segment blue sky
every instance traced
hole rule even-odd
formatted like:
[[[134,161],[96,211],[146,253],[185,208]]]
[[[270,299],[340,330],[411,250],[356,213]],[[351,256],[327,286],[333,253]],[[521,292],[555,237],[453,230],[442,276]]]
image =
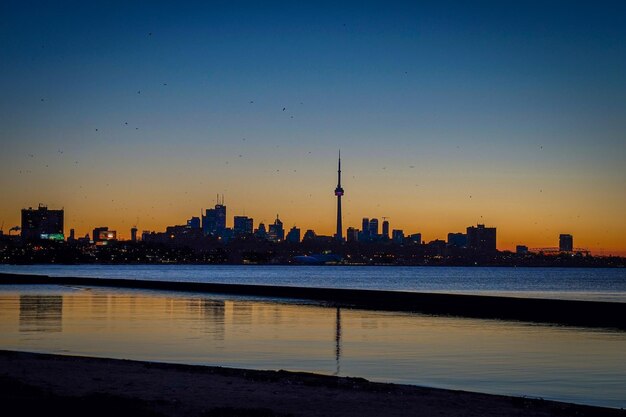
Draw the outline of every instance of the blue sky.
[[[185,216],[211,204],[215,193],[225,193],[231,208],[269,219],[279,210],[293,223],[331,232],[336,148],[342,147],[346,170],[346,225],[358,225],[360,217],[390,215],[399,228],[419,230],[432,237],[482,218],[501,227],[505,246],[521,240],[547,244],[562,229],[574,230],[596,248],[613,248],[626,230],[622,214],[626,208],[626,4],[622,2],[406,2],[283,3],[227,2],[7,2],[0,4],[0,167],[2,195],[8,196],[0,206],[0,217],[16,222],[18,208],[39,203],[72,207],[77,227],[87,230],[99,219],[123,230],[138,216],[149,229],[185,221]],[[527,236],[514,231],[522,213],[528,214],[528,226],[543,224]],[[559,212],[570,221],[551,226]],[[173,208],[155,213],[152,206]]]

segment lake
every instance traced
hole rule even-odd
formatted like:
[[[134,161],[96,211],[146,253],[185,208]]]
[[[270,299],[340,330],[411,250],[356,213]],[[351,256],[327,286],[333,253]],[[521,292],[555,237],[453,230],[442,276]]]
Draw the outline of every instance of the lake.
[[[0,272],[89,277],[139,279],[170,281],[227,283],[387,290],[437,292],[571,299],[626,302],[626,269],[614,268],[524,268],[502,267],[401,267],[379,266],[269,266],[253,265],[249,266],[233,265],[69,265],[0,265]]]
[[[261,369],[282,369],[335,375],[364,377],[372,380],[542,398],[613,407],[626,407],[626,332],[514,322],[334,308],[311,302],[244,297],[127,289],[50,286],[0,285],[0,349]]]

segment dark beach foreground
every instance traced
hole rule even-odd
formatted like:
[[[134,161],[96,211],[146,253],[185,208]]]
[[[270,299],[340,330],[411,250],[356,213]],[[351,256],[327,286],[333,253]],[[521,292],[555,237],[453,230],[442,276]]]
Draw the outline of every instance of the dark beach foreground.
[[[5,410],[16,410],[16,415],[108,416],[113,415],[156,416],[233,416],[259,417],[282,416],[553,416],[626,416],[623,410],[578,405],[535,399],[491,395],[459,391],[370,382],[360,378],[337,377],[281,371],[260,371],[226,368],[155,363],[110,359],[0,351],[0,399]]]

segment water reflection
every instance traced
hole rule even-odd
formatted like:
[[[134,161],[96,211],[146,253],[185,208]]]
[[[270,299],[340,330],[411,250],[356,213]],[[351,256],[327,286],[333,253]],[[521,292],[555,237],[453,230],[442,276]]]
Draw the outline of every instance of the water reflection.
[[[55,295],[19,295],[19,332],[58,332],[62,331],[62,323],[63,297]]]
[[[617,407],[626,407],[626,332],[609,331],[496,321],[346,309],[310,304],[216,295],[180,294],[150,291],[91,289],[56,289],[53,294],[34,287],[19,287],[11,291],[0,289],[0,349],[59,352],[82,355],[266,369],[284,369],[363,377],[375,380],[435,386],[495,393],[524,395]]]
[[[341,310],[338,306],[336,310],[335,341],[335,350],[336,370],[334,375],[340,375],[340,369],[341,347]]]

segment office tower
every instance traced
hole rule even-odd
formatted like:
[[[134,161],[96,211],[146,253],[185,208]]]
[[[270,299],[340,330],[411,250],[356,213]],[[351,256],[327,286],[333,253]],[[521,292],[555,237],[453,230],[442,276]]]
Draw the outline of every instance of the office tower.
[[[21,210],[21,235],[24,240],[64,240],[64,210],[50,210],[45,206],[40,204],[37,209],[30,208]]]
[[[310,242],[315,241],[316,237],[316,236],[315,232],[311,229],[308,229],[305,233],[303,237],[302,242]]]
[[[369,218],[363,218],[362,221],[362,227],[361,231],[364,232],[369,232]]]
[[[246,216],[234,216],[234,223],[233,229],[235,236],[245,235],[253,233],[253,219]]]
[[[389,222],[386,220],[384,220],[382,224],[382,239],[384,240],[388,240],[389,238]]]
[[[403,244],[404,242],[404,234],[403,230],[399,230],[395,229],[392,232],[392,241],[397,244]]]
[[[267,233],[266,229],[265,224],[261,222],[259,225],[258,229],[255,232],[255,237],[259,238],[260,239],[266,239],[267,237]]]
[[[341,162],[340,153],[339,151],[338,166],[338,181],[337,186],[335,190],[335,195],[337,198],[337,213],[336,230],[335,239],[338,241],[343,241],[342,230],[342,212],[341,199],[344,193],[344,191],[341,185]]]
[[[202,219],[202,228],[204,235],[208,235],[221,236],[226,228],[226,207],[223,203],[223,196],[222,198],[222,202],[215,205],[214,209],[207,209],[206,214]]]
[[[467,235],[462,233],[448,233],[448,237],[447,242],[448,246],[450,246],[462,248],[467,246]]]
[[[358,241],[359,237],[359,230],[353,227],[349,227],[347,230],[346,237],[347,242],[350,243]]]
[[[137,234],[138,230],[137,227],[132,227],[131,230],[131,241],[133,242],[137,242]]]
[[[69,242],[73,242],[75,239],[75,231],[72,227],[72,229],[70,229],[70,233],[68,239]]]
[[[192,229],[200,229],[201,227],[201,221],[199,217],[192,217],[191,219],[187,220],[187,228]]]
[[[496,251],[496,227],[485,227],[484,224],[479,224],[476,227],[472,226],[467,228],[467,247],[470,249],[480,253],[490,253]]]
[[[416,233],[409,235],[408,240],[414,244],[421,245],[422,243],[422,237],[421,233]]]
[[[516,254],[520,255],[527,254],[528,252],[528,247],[524,245],[517,245],[516,248]]]
[[[217,204],[215,207],[215,224],[216,232],[219,236],[223,232],[226,227],[226,206],[223,204]]]
[[[559,251],[564,252],[572,252],[573,250],[573,236],[570,234],[560,234],[559,239]]]
[[[275,222],[269,226],[268,236],[270,241],[279,242],[284,240],[284,233],[283,224],[278,215],[277,216]]]
[[[286,241],[287,241],[291,243],[299,243],[300,241],[301,232],[300,229],[295,226],[291,228],[286,237]]]
[[[369,240],[370,237],[369,232],[370,223],[369,218],[363,218],[362,221],[362,226],[361,231],[359,235],[359,241],[365,242]]]
[[[374,240],[378,238],[378,219],[374,218],[369,220],[369,235],[370,239]]]

